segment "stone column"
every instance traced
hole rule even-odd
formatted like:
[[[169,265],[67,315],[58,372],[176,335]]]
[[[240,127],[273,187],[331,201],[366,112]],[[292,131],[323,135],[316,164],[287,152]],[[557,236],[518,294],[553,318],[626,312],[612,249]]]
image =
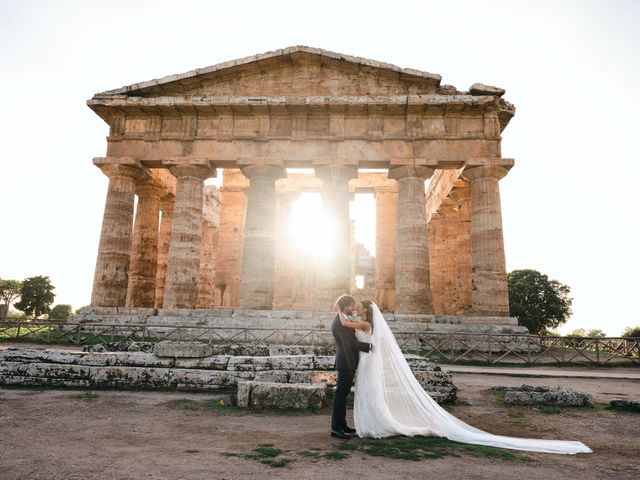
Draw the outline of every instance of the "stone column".
[[[137,185],[136,190],[138,201],[134,225],[130,262],[126,303],[126,307],[154,307],[158,253],[158,237],[160,206],[160,198],[165,191],[157,182],[148,181]]]
[[[429,270],[429,252],[426,217],[425,180],[433,175],[433,169],[416,166],[398,166],[390,169],[388,176],[398,181],[398,193],[396,253],[396,301],[395,312],[410,314],[433,314],[433,309]]]
[[[171,226],[175,201],[175,197],[172,193],[161,198],[160,203],[160,207],[162,214],[160,224],[158,244],[158,256],[154,308],[162,308],[164,297],[164,285],[165,285],[169,246],[171,234]]]
[[[444,268],[445,259],[444,256],[444,242],[445,218],[442,211],[442,206],[440,209],[432,213],[427,228],[428,233],[429,255],[429,263],[430,285],[432,296],[432,301],[434,314],[439,315],[445,315]]]
[[[203,181],[214,173],[210,167],[202,165],[173,165],[169,170],[177,179],[175,205],[171,231],[164,296],[163,308],[195,308],[198,295],[198,283],[202,237],[203,193],[204,186]]]
[[[216,186],[210,185],[204,187],[203,221],[202,246],[200,261],[200,270],[198,286],[198,293],[197,308],[213,308],[215,305],[215,289],[214,280],[219,231],[220,217],[220,195]]]
[[[251,181],[247,193],[247,207],[242,264],[240,299],[240,307],[246,309],[273,309],[275,267],[275,236],[276,196],[275,183],[277,179],[286,177],[286,171],[282,166],[268,165],[252,165],[241,168],[242,172]]]
[[[295,257],[293,250],[295,246],[292,242],[291,235],[291,220],[293,205],[299,197],[298,192],[286,191],[277,194],[275,257],[275,275],[273,308],[278,309],[291,309],[295,307],[294,294],[299,281],[297,277],[299,265]]]
[[[92,306],[116,307],[125,305],[127,291],[129,262],[131,250],[131,238],[136,180],[140,180],[148,176],[147,172],[138,167],[126,165],[109,164],[97,165],[109,177],[109,181],[95,271],[91,301]]]
[[[470,314],[472,303],[472,271],[470,229],[470,189],[467,181],[458,180],[449,197],[455,202],[453,220],[453,243],[450,253],[453,257],[455,272],[455,281],[451,314],[459,316]]]
[[[334,226],[334,248],[326,262],[320,268],[318,275],[318,301],[317,308],[321,310],[331,310],[337,298],[342,294],[350,293],[351,275],[351,230],[349,216],[349,203],[352,197],[349,188],[349,180],[357,178],[358,174],[356,166],[328,165],[315,168],[315,175],[323,181],[321,193],[323,204]]]
[[[471,183],[471,246],[472,268],[472,315],[509,316],[509,309],[506,266],[503,238],[499,184],[499,180],[507,174],[508,169],[500,166],[480,166],[463,170],[462,176]]]
[[[395,273],[397,204],[398,200],[397,190],[383,187],[375,189],[376,211],[376,242],[375,275],[376,303],[382,311],[393,311],[395,306]]]
[[[246,193],[249,183],[246,177],[237,169],[223,169],[223,185],[221,189],[220,222],[218,241],[219,248],[216,256],[215,291],[215,305],[230,308],[235,308],[239,306],[240,281],[242,266],[242,256],[246,210]]]

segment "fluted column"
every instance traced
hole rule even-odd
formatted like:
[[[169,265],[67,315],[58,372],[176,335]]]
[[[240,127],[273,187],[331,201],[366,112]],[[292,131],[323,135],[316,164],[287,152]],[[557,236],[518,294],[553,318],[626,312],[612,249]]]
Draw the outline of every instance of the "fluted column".
[[[195,308],[198,295],[198,283],[202,237],[203,193],[205,179],[210,177],[213,173],[210,167],[199,165],[174,165],[169,170],[177,178],[175,203],[168,257],[163,308]]]
[[[220,195],[217,187],[210,185],[204,187],[203,221],[202,232],[202,246],[200,262],[200,270],[198,286],[198,293],[197,308],[213,308],[215,305],[215,287],[214,282],[220,219]]]
[[[277,194],[276,221],[275,266],[274,296],[273,307],[277,309],[291,309],[295,306],[295,293],[301,282],[299,276],[300,266],[294,253],[294,246],[291,240],[291,218],[294,204],[299,196],[299,192],[287,191]]]
[[[243,174],[251,181],[247,193],[247,207],[242,264],[240,299],[240,307],[246,309],[272,309],[274,296],[275,262],[275,238],[276,196],[275,183],[277,179],[286,177],[286,171],[283,167],[271,165],[251,165],[241,169]]]
[[[135,166],[111,164],[97,165],[109,177],[109,181],[95,271],[91,301],[91,306],[99,306],[116,307],[125,305],[128,281],[128,274],[131,246],[131,237],[134,206],[134,199],[136,180],[140,180],[148,176],[148,172]]]
[[[349,203],[352,198],[349,188],[349,180],[357,178],[357,167],[337,165],[315,167],[315,175],[323,181],[321,193],[323,205],[331,219],[334,229],[333,234],[334,242],[333,249],[329,254],[329,258],[321,265],[318,275],[318,303],[317,308],[323,310],[331,309],[337,297],[350,292],[351,276],[351,229],[349,217]]]
[[[471,238],[472,284],[472,315],[486,315],[509,316],[509,307],[506,266],[502,226],[499,180],[507,174],[508,169],[500,166],[480,166],[464,170],[461,176],[470,182],[471,190]]]
[[[383,187],[375,189],[376,213],[376,242],[375,275],[376,303],[382,311],[393,311],[395,306],[395,277],[396,229],[398,193],[396,189]]]
[[[406,313],[433,314],[433,309],[429,270],[429,252],[426,216],[425,180],[433,175],[433,169],[425,167],[400,166],[389,169],[389,177],[398,181],[397,235],[396,242],[396,298],[395,313]]]
[[[154,304],[154,308],[162,308],[164,297],[164,287],[165,285],[169,246],[171,234],[171,228],[175,199],[172,193],[161,198],[160,203],[160,207],[162,214],[160,224],[158,243],[158,257],[156,279],[155,299]]]
[[[158,235],[160,208],[160,198],[165,191],[160,185],[152,181],[147,181],[136,186],[136,193],[138,197],[134,227],[129,270],[126,306],[131,307],[154,307],[158,251]]]

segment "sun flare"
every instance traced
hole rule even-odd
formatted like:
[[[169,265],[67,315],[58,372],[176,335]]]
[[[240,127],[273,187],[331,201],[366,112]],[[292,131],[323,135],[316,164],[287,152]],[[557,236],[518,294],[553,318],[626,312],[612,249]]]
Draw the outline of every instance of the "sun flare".
[[[321,257],[326,258],[330,257],[336,247],[335,228],[334,223],[323,207],[320,195],[311,193],[303,193],[297,201],[293,204],[290,227],[291,237],[295,248],[302,250],[307,253],[312,253]]]

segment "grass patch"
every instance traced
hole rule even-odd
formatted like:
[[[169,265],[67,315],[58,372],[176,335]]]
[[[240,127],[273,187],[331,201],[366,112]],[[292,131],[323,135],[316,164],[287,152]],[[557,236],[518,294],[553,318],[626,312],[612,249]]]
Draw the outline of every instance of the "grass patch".
[[[530,457],[514,453],[510,450],[502,449],[494,447],[478,445],[465,445],[463,448],[465,452],[475,457],[496,458],[513,461],[531,461]]]
[[[84,399],[88,401],[90,401],[99,398],[99,395],[90,391],[86,391],[83,396]]]
[[[480,457],[498,458],[506,460],[530,461],[528,457],[503,449],[478,445],[471,445],[454,442],[444,438],[416,436],[417,437],[393,437],[386,439],[363,441],[363,452],[369,455],[381,457],[415,461],[439,458],[464,454]]]
[[[507,413],[508,416],[514,418],[524,418],[524,414],[522,412],[518,411],[511,411]]]
[[[298,452],[301,456],[309,458],[317,458],[321,456],[322,455],[321,451],[317,450],[313,449],[315,450],[306,450],[299,452]]]
[[[471,445],[454,442],[444,438],[419,436],[411,437],[403,437],[399,436],[381,439],[357,439],[334,446],[339,450],[323,452],[321,448],[314,448],[297,452],[300,457],[312,459],[324,458],[335,462],[350,457],[350,452],[361,452],[370,456],[402,460],[417,461],[441,458],[449,456],[457,457],[464,455],[486,458],[496,458],[509,461],[533,461],[530,457],[505,449],[479,445]],[[293,460],[282,456],[286,451],[277,448],[270,444],[265,444],[249,453],[224,452],[225,456],[251,459],[272,467],[283,467],[289,465]],[[345,444],[350,447],[344,448]]]
[[[323,456],[326,458],[330,460],[341,460],[347,458],[349,455],[343,452],[337,451],[330,451],[332,452],[328,452]]]
[[[184,450],[184,453],[199,453],[200,451],[196,449],[188,449]]]
[[[265,444],[254,450],[250,453],[224,452],[223,455],[230,457],[237,457],[246,459],[255,460],[262,464],[275,468],[283,468],[290,464],[292,460],[288,458],[277,458],[285,452],[282,450],[274,447],[270,444]]]

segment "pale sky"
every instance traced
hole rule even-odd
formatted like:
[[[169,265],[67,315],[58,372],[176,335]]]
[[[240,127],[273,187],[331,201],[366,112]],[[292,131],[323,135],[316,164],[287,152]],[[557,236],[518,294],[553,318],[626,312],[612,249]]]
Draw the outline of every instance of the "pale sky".
[[[506,88],[505,99],[517,105],[516,115],[503,133],[503,158],[515,158],[515,167],[501,183],[504,232],[508,270],[531,267],[571,286],[575,314],[562,330],[600,328],[615,336],[626,326],[640,324],[637,305],[640,267],[640,221],[638,141],[640,94],[640,2],[631,0],[571,1],[329,1],[317,2],[239,1],[58,1],[0,0],[0,144],[2,148],[0,175],[0,277],[20,279],[35,275],[49,275],[56,287],[56,303],[71,303],[75,309],[89,302],[108,179],[92,163],[92,157],[105,156],[108,126],[84,104],[94,93],[284,47],[301,44],[443,75],[442,83],[465,90],[476,81]]]

